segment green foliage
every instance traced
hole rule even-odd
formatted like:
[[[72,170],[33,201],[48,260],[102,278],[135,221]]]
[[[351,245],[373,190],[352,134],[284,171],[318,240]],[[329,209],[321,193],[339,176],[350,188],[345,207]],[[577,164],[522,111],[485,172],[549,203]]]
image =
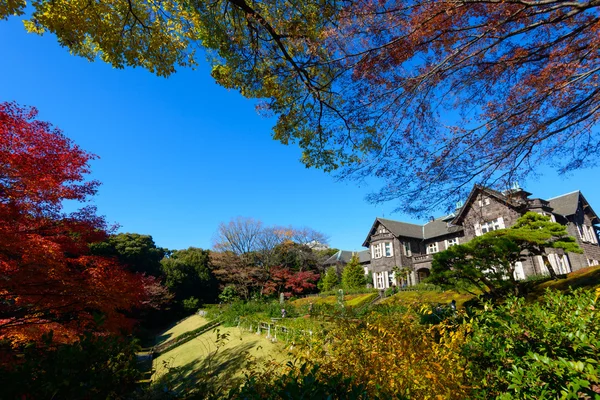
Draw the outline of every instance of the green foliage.
[[[189,313],[193,313],[197,311],[200,305],[200,303],[198,299],[194,297],[191,297],[182,301],[184,310]]]
[[[217,297],[217,283],[210,268],[209,255],[209,251],[191,247],[186,250],[173,251],[169,257],[164,258],[161,262],[163,270],[166,276],[166,285],[174,294],[176,300],[179,304],[180,309],[186,310],[184,302],[187,299],[194,298],[198,299],[197,307],[201,304],[214,302]]]
[[[224,326],[236,326],[239,322],[241,318],[252,319],[257,321],[257,322],[281,317],[281,309],[285,308],[288,317],[293,317],[297,315],[296,310],[289,302],[282,306],[278,301],[264,302],[266,301],[246,301],[238,300],[229,304],[215,305],[207,307],[207,317],[213,320],[220,320]]]
[[[344,268],[342,275],[342,285],[344,289],[353,289],[364,288],[366,285],[366,280],[364,272],[364,268],[360,264],[359,259],[357,255],[353,255],[350,261]]]
[[[493,297],[501,297],[510,292],[517,294],[521,293],[521,285],[514,277],[514,264],[523,259],[523,254],[534,255],[543,255],[546,248],[558,248],[573,252],[581,252],[574,239],[568,235],[566,229],[563,225],[551,222],[549,217],[532,212],[528,212],[518,220],[512,228],[492,231],[475,238],[469,242],[461,245],[455,246],[434,255],[431,274],[427,281],[446,287],[468,290],[474,288]],[[547,263],[552,276],[556,276],[551,266]]]
[[[93,254],[105,256],[114,256],[131,271],[143,273],[159,277],[162,273],[160,261],[166,255],[166,250],[155,245],[152,236],[133,233],[120,233],[110,236],[105,242],[91,244],[90,247]]]
[[[319,289],[324,292],[329,291],[335,288],[338,284],[338,276],[335,267],[329,267],[323,277],[320,281],[318,285]]]
[[[222,291],[219,295],[218,297],[220,301],[226,303],[230,303],[234,301],[239,299],[239,296],[234,286],[228,285]]]
[[[20,357],[15,357],[12,349],[0,348],[0,353],[13,354],[14,360],[10,363],[3,363],[3,369],[0,369],[0,377],[1,399],[99,399],[119,399],[132,392],[139,377],[135,352],[140,348],[136,342],[117,337],[107,336],[98,337],[89,334],[80,337],[78,341],[72,344],[53,344],[51,336],[46,337],[44,347],[33,345],[24,347]]]
[[[504,304],[497,306],[489,305],[473,319],[472,336],[463,353],[469,361],[474,383],[478,385],[477,397],[484,399],[493,398],[506,399],[579,398],[598,398],[598,384],[600,380],[600,324],[600,315],[597,308],[597,297],[592,292],[576,291],[570,296],[549,290],[540,302],[526,303],[524,299],[511,297]]]

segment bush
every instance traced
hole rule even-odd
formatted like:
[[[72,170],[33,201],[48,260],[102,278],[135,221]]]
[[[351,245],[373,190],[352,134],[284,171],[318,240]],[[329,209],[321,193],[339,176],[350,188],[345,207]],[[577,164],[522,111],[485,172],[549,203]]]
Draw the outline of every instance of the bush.
[[[371,398],[412,398],[416,399],[435,398],[469,398],[470,391],[466,384],[465,363],[460,353],[465,341],[466,329],[460,328],[455,330],[446,325],[426,326],[419,324],[419,314],[412,310],[406,308],[404,313],[395,312],[388,315],[373,312],[363,320],[349,319],[338,319],[326,335],[313,335],[312,342],[307,343],[309,359],[320,365],[320,371],[327,376],[339,376],[354,377],[353,383],[366,387]]]
[[[44,339],[44,347],[32,345],[23,348],[20,356],[14,358],[10,364],[0,365],[0,386],[3,399],[114,399],[121,398],[134,390],[136,381],[140,378],[135,352],[139,349],[137,342],[115,337],[97,337],[90,334],[79,337],[79,341],[72,344],[53,345],[51,334]],[[15,354],[13,349],[2,348],[6,354]]]
[[[191,297],[186,299],[182,302],[184,310],[188,313],[195,313],[198,309],[200,305],[200,301],[196,298],[195,297]]]
[[[369,395],[365,385],[355,383],[352,378],[345,377],[341,374],[331,375],[321,373],[317,365],[302,364],[299,368],[294,368],[290,371],[277,377],[270,382],[258,375],[251,376],[241,388],[233,390],[228,394],[230,399],[258,400],[303,399],[346,399],[350,400],[373,399],[374,396]]]
[[[286,308],[287,317],[294,317],[298,316],[298,310],[289,303],[286,302],[283,306],[277,301],[272,301],[268,302],[255,300],[251,301],[246,301],[238,300],[229,304],[215,305],[207,307],[207,318],[221,321],[224,326],[236,326],[240,318],[249,317],[258,320],[267,320],[271,318],[281,318],[281,308]]]
[[[480,387],[477,393],[477,398],[520,399],[561,398],[598,398],[600,394],[600,354],[598,350],[600,346],[600,319],[594,294],[590,292],[576,291],[571,296],[548,290],[540,302],[528,304],[521,298],[509,298],[502,306],[487,305],[472,322],[473,335],[463,352],[469,361],[474,380]]]

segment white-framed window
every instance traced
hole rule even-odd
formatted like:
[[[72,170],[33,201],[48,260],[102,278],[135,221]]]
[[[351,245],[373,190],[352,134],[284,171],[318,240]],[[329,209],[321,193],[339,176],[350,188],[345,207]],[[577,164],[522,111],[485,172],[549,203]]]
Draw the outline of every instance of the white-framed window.
[[[480,236],[488,232],[496,230],[505,228],[503,217],[497,217],[499,218],[479,224],[475,224],[474,229],[475,227],[475,232],[476,236]]]
[[[387,257],[392,257],[393,255],[393,247],[391,242],[385,242],[384,245],[384,256]]]
[[[438,252],[438,243],[436,242],[434,242],[427,245],[427,254],[433,254]]]
[[[579,235],[582,241],[591,243],[596,244],[598,244],[597,237],[593,227],[592,226],[582,225],[577,224],[577,227]]]
[[[376,259],[382,257],[382,248],[381,243],[376,244],[372,245],[372,258]]]
[[[410,257],[412,256],[411,245],[412,244],[408,241],[404,241],[406,242],[403,242],[404,255]]]
[[[446,239],[445,244],[446,244],[446,248],[448,248],[452,246],[458,245],[459,244],[459,240],[457,237],[455,238]]]
[[[588,259],[588,264],[589,266],[593,266],[600,265],[599,261],[594,259]]]
[[[393,247],[392,242],[385,242],[381,243],[375,244],[371,246],[372,256],[375,259],[383,257],[392,257],[393,255]]]
[[[490,199],[487,197],[482,197],[478,202],[479,207],[481,207],[486,206],[490,204]]]

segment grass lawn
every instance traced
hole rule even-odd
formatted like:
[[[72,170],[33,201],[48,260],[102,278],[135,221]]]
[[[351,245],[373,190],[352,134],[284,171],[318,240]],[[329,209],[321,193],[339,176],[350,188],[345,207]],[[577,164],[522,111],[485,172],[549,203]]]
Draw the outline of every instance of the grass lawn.
[[[242,330],[236,327],[219,327],[215,330],[212,330],[157,357],[153,362],[154,370],[153,381],[170,371],[169,368],[177,367],[181,368],[182,379],[189,384],[206,381],[207,377],[215,384],[225,389],[240,385],[244,379],[244,370],[253,365],[261,366],[266,363],[283,365],[294,357],[285,348],[283,343],[273,343],[263,336]],[[216,336],[219,331],[220,339]]]
[[[327,296],[323,297],[319,296],[312,296],[295,300],[291,302],[294,306],[299,308],[304,307],[308,308],[308,307],[311,302],[316,305],[323,304],[336,304],[338,300],[338,296]],[[356,294],[344,295],[344,299],[345,305],[350,306],[355,306],[362,303],[367,299],[376,297],[377,293],[367,293],[365,294]]]
[[[416,302],[420,303],[443,304],[449,304],[452,300],[456,301],[458,307],[462,307],[465,302],[473,298],[473,295],[466,293],[460,293],[450,290],[445,291],[402,291],[392,296],[382,300],[380,304],[411,304]]]
[[[565,279],[550,280],[534,285],[528,296],[528,299],[535,300],[543,294],[547,288],[563,291],[574,290],[578,288],[592,289],[600,287],[600,266],[593,266],[569,273]]]
[[[209,321],[198,315],[191,315],[178,323],[166,331],[156,336],[155,344],[160,344],[170,340],[179,336],[189,331],[191,331],[200,327]]]

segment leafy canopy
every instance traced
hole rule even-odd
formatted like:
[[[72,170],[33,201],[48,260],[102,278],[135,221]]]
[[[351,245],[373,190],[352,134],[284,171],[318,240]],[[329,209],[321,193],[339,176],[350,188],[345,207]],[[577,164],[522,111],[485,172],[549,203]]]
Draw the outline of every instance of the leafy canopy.
[[[52,32],[72,53],[94,60],[98,57],[118,68],[137,65],[164,77],[176,69],[197,64],[196,46],[207,48],[213,76],[224,87],[238,89],[244,96],[265,99],[259,110],[278,117],[273,137],[285,144],[296,141],[303,150],[302,160],[307,166],[339,171],[340,175],[360,179],[374,174],[386,184],[369,198],[375,202],[403,198],[406,211],[421,212],[447,200],[449,194],[458,200],[473,182],[500,185],[528,175],[541,163],[548,162],[562,172],[594,164],[600,143],[596,125],[600,116],[598,79],[600,75],[600,20],[597,0],[568,2],[507,0],[503,1],[465,0],[453,1],[395,0],[384,2],[369,0],[342,2],[330,0],[289,1],[261,0],[173,1],[157,3],[145,0],[35,0],[27,10],[25,0],[16,0],[0,5],[0,19],[31,10],[25,25],[29,32]]]
[[[106,239],[109,228],[102,217],[97,216],[93,207],[86,207],[71,213],[64,213],[61,206],[65,200],[84,201],[96,192],[98,182],[85,180],[90,161],[94,156],[82,150],[49,123],[37,120],[37,111],[32,108],[23,108],[14,103],[0,103],[0,274],[2,282],[0,286],[0,338],[16,343],[39,340],[45,334],[53,330],[55,341],[64,342],[75,340],[80,333],[87,330],[116,331],[131,326],[123,312],[142,305],[149,295],[146,290],[147,279],[129,272],[114,259],[91,254],[89,245]]]

